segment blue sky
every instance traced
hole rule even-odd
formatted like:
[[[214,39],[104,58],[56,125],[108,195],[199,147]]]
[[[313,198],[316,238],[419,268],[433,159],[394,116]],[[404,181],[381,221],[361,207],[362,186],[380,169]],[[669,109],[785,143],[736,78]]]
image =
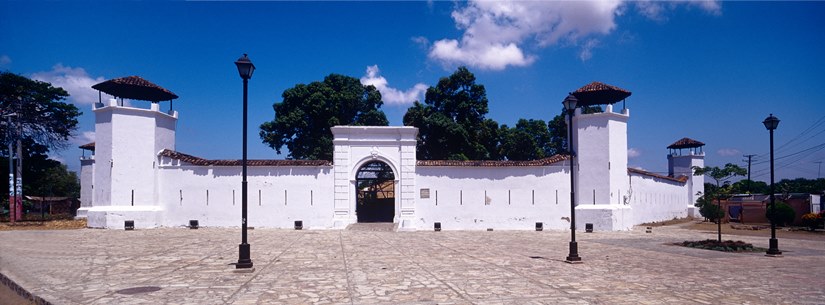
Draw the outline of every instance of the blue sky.
[[[76,2],[0,1],[0,7],[0,69],[47,81],[70,91],[70,101],[84,111],[73,147],[54,154],[76,171],[80,152],[76,146],[93,140],[94,121],[91,106],[98,96],[89,86],[107,79],[137,74],[180,95],[174,106],[180,113],[176,150],[206,158],[225,159],[240,158],[241,81],[232,62],[246,52],[258,68],[250,82],[250,159],[284,158],[258,140],[258,125],[274,117],[272,107],[286,88],[322,79],[331,72],[349,75],[379,87],[385,97],[384,109],[392,125],[401,125],[402,116],[413,100],[424,100],[421,91],[465,64],[487,88],[490,110],[488,117],[511,126],[520,118],[549,119],[558,114],[565,94],[592,81],[600,81],[633,91],[626,103],[632,114],[629,123],[629,166],[666,173],[666,146],[684,136],[704,141],[707,165],[741,164],[744,154],[758,154],[753,166],[754,180],[767,180],[768,133],[760,122],[771,112],[782,120],[776,132],[777,178],[817,178],[820,161],[825,161],[825,93],[822,86],[825,75],[824,2],[655,2],[427,2]]]

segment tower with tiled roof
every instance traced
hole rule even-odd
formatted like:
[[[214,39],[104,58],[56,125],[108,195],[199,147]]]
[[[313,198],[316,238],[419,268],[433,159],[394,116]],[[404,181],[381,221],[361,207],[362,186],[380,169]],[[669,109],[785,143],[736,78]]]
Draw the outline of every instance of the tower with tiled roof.
[[[629,192],[627,165],[627,124],[629,117],[629,109],[623,107],[614,111],[614,105],[632,94],[628,90],[598,82],[593,82],[571,93],[578,100],[573,121],[573,141],[578,169],[575,173],[577,214],[580,214],[583,221],[577,221],[577,226],[582,226],[586,223],[593,223],[595,230],[626,230],[631,228],[633,224],[632,214],[624,199]],[[585,113],[581,112],[584,106],[603,106],[603,112]]]
[[[668,176],[676,178],[682,176],[688,177],[688,194],[690,203],[695,203],[700,196],[700,192],[704,193],[704,176],[701,175],[697,176],[693,175],[693,167],[704,167],[704,156],[703,148],[705,144],[699,141],[685,137],[673,143],[667,147],[669,151],[667,156],[668,162]],[[698,217],[698,212],[692,204],[689,207],[689,216]]]
[[[88,187],[91,191],[91,207],[83,207],[77,214],[86,214],[89,220],[89,226],[100,227],[111,227],[122,225],[125,220],[134,220],[135,227],[156,227],[160,222],[162,208],[158,202],[158,182],[156,178],[156,155],[162,150],[175,148],[177,112],[172,110],[161,112],[159,102],[179,98],[174,93],[137,76],[131,76],[109,80],[91,87],[101,92],[99,101],[92,106],[95,117],[95,132],[94,155],[91,178],[91,183]],[[124,104],[124,99],[147,101],[151,102],[149,109]],[[107,101],[103,100],[102,92],[115,97]]]

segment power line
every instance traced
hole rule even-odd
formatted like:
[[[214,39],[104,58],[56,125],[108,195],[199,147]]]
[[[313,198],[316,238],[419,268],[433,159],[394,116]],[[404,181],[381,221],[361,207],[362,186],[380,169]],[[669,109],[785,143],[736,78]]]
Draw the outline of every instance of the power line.
[[[797,146],[825,132],[825,128],[806,138],[803,139],[801,138],[816,130],[820,127],[825,126],[825,115],[817,120],[803,131],[796,135],[792,138],[775,149],[775,152],[781,152]],[[759,158],[766,157],[769,153],[768,151],[757,156]]]

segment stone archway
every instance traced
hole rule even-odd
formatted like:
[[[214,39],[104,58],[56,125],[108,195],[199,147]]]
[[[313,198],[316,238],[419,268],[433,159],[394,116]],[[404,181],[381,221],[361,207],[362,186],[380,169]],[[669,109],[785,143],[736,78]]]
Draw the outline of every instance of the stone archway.
[[[367,164],[379,161],[391,169],[394,177],[392,190],[394,197],[392,211],[393,217],[391,221],[398,224],[398,230],[415,230],[415,198],[416,156],[416,144],[417,128],[408,126],[397,127],[393,126],[336,126],[331,128],[334,138],[334,165],[333,169],[334,181],[334,228],[344,228],[350,224],[359,222],[358,215],[358,172]]]
[[[356,208],[357,222],[393,222],[395,215],[395,175],[392,169],[387,163],[380,161],[371,161],[361,166],[356,173],[355,185],[356,189]]]

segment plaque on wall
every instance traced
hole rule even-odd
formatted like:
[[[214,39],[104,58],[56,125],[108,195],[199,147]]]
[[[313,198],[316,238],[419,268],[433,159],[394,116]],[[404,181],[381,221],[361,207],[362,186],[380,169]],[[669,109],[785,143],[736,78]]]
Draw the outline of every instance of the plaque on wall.
[[[424,188],[420,189],[420,198],[424,199],[429,198],[430,198],[430,189],[428,188]]]

